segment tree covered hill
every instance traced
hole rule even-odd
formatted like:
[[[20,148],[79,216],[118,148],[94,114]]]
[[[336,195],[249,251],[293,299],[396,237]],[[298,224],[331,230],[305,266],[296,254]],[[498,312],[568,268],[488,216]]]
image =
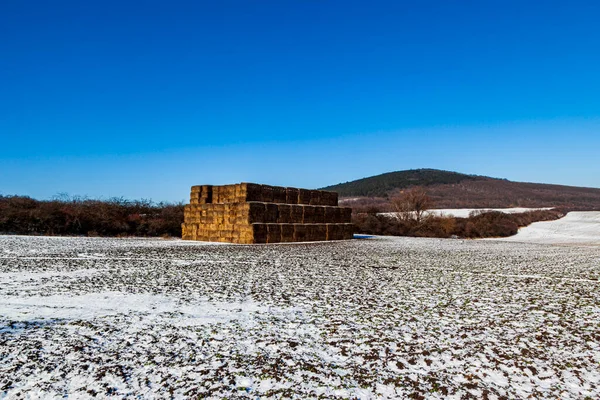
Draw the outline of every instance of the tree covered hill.
[[[416,169],[411,170],[392,172],[325,187],[324,190],[337,191],[342,198],[358,198],[351,202],[353,207],[360,205],[370,205],[385,209],[390,206],[387,198],[406,188],[417,186],[424,187],[431,198],[436,208],[492,208],[515,207],[564,207],[574,210],[600,210],[600,189],[548,184],[517,182],[502,179],[431,169]]]
[[[469,175],[455,172],[432,169],[415,169],[410,170],[391,172],[325,187],[321,189],[338,192],[341,197],[359,196],[370,197],[384,197],[393,191],[406,188],[413,186],[429,186],[443,184],[457,184],[465,181],[486,180],[494,179],[492,178],[474,175]]]

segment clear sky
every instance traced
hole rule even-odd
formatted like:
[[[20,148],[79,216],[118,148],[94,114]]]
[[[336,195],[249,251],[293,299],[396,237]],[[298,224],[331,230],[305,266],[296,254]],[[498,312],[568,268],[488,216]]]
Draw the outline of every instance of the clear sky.
[[[434,168],[526,181],[600,187],[600,1],[563,1],[259,1],[42,1],[2,0],[0,4],[0,193],[49,198],[59,193],[105,198],[115,196],[173,201],[185,200],[192,184],[221,184],[245,181],[314,188],[396,170]]]

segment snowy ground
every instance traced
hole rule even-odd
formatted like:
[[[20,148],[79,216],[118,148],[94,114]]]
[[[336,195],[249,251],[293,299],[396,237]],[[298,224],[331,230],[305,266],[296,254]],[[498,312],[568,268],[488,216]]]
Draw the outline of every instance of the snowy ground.
[[[529,226],[520,229],[517,235],[510,237],[496,240],[548,244],[571,245],[579,245],[600,246],[600,212],[570,212],[564,217],[558,220],[533,223]]]
[[[537,208],[530,208],[516,207],[514,208],[472,208],[450,209],[432,209],[427,211],[426,213],[431,214],[438,216],[454,217],[459,218],[468,218],[472,212],[477,212],[496,211],[505,213],[510,214],[522,213],[530,211],[541,210],[549,210],[553,207]],[[393,216],[397,214],[396,212],[388,212],[384,213],[379,213],[383,215]]]
[[[0,399],[112,396],[119,398],[409,398],[503,399],[526,398],[596,399],[600,394],[600,247],[566,247],[516,243],[408,238],[383,238],[327,243],[239,246],[161,240],[0,236]]]

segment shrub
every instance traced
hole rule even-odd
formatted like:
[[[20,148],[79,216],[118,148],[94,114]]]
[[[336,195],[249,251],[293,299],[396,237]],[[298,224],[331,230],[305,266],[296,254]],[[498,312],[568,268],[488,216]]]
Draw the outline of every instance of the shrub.
[[[20,196],[0,196],[0,232],[18,234],[71,235],[106,236],[160,236],[166,234],[173,236],[181,236],[181,225],[183,221],[183,204],[155,203],[148,200],[142,200],[132,201],[121,198],[113,198],[105,201],[89,199],[61,197],[57,199],[46,201],[40,201]]]

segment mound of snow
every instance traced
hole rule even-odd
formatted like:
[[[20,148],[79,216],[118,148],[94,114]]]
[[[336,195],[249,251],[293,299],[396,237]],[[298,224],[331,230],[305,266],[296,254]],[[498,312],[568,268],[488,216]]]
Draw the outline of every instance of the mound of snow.
[[[527,227],[521,228],[517,235],[508,238],[496,239],[497,240],[549,244],[570,244],[593,245],[600,245],[600,212],[570,212],[565,217],[554,221],[536,222]]]

